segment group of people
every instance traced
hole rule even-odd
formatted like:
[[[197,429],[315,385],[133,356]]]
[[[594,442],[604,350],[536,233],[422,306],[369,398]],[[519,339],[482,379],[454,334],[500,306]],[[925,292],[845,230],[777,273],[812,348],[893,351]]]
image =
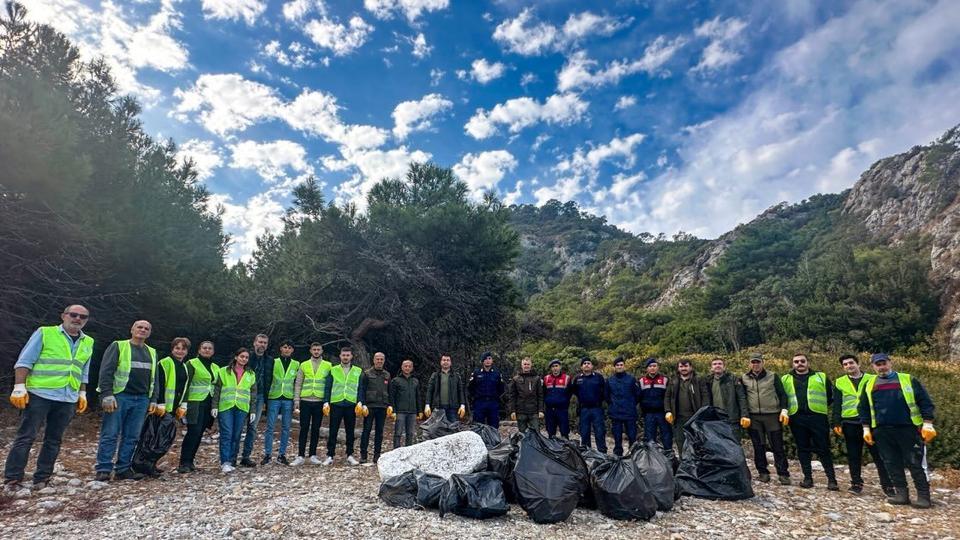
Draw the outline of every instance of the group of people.
[[[582,358],[578,374],[569,376],[558,359],[551,361],[543,378],[534,371],[531,358],[522,358],[519,371],[506,381],[487,352],[465,384],[453,369],[451,355],[443,354],[423,393],[411,359],[404,359],[395,377],[385,369],[385,355],[377,351],[368,370],[354,364],[351,347],[339,347],[339,362],[324,360],[322,344],[312,343],[308,360],[295,361],[293,343],[281,341],[278,358],[268,358],[269,337],[257,334],[250,349],[238,348],[223,367],[214,361],[214,343],[205,340],[198,345],[196,357],[188,359],[191,341],[179,336],[170,343],[170,355],[158,360],[157,350],[147,344],[153,326],[142,319],[133,323],[130,338],[111,343],[102,355],[97,388],[103,413],[95,467],[95,480],[136,479],[160,474],[160,470],[135,471],[131,462],[147,415],[171,415],[187,426],[176,471],[185,474],[197,470],[194,463],[203,435],[216,422],[219,427],[219,467],[226,474],[238,467],[257,467],[252,457],[261,417],[266,417],[261,466],[273,461],[276,421],[281,423],[276,462],[286,465],[333,464],[341,423],[344,427],[346,464],[365,463],[373,433],[373,462],[380,458],[386,420],[394,421],[393,447],[412,444],[417,421],[438,413],[451,421],[464,420],[469,403],[473,420],[498,428],[503,400],[519,430],[538,430],[543,419],[548,436],[569,438],[571,398],[576,398],[580,443],[606,453],[606,422],[610,422],[616,455],[622,456],[624,435],[629,447],[638,439],[638,423],[642,420],[644,441],[659,441],[671,456],[674,443],[682,455],[684,440],[682,426],[705,405],[724,410],[733,430],[747,429],[760,482],[771,481],[766,452],[770,448],[780,484],[791,485],[782,432],[788,425],[795,439],[805,488],[813,487],[812,454],[818,454],[831,490],[839,490],[830,452],[830,431],[845,441],[851,477],[850,493],[863,491],[862,456],[866,444],[889,502],[927,508],[931,505],[924,446],[935,438],[933,401],[917,378],[893,370],[893,362],[885,353],[871,355],[875,375],[863,373],[855,355],[840,357],[845,374],[834,383],[823,372],[813,371],[804,353],[792,357],[793,370],[781,375],[766,371],[762,354],[751,354],[749,371],[738,377],[727,371],[723,358],[714,358],[709,375],[698,376],[689,360],[680,359],[675,376],[661,374],[658,359],[648,358],[639,379],[628,372],[623,357],[616,358],[609,378],[596,371],[592,358]],[[94,340],[82,331],[90,312],[82,305],[70,305],[61,313],[61,325],[41,326],[30,336],[15,365],[15,385],[9,401],[24,412],[3,473],[7,489],[19,488],[39,427],[46,425],[32,485],[42,487],[50,480],[64,431],[75,413],[82,414],[88,407],[86,390]],[[298,455],[291,460],[287,455],[292,419],[299,416]],[[329,418],[325,459],[316,454],[323,417]],[[363,418],[359,462],[354,456],[356,418]],[[917,492],[916,501],[910,501],[904,469],[909,469]]]

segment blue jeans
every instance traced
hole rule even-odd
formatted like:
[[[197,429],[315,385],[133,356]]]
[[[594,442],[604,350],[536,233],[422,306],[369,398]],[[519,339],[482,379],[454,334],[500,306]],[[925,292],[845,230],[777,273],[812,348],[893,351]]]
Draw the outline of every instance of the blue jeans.
[[[591,428],[595,438],[597,449],[602,453],[606,453],[605,426],[604,411],[602,407],[581,407],[579,427],[581,444],[587,447],[591,447],[590,440]]]
[[[268,400],[264,449],[265,456],[269,456],[272,454],[274,438],[274,429],[278,413],[282,415],[281,422],[281,434],[279,444],[279,454],[285,456],[290,434],[292,417],[293,401],[288,399],[272,399]]]
[[[218,418],[220,434],[219,444],[220,450],[220,463],[222,464],[235,462],[239,448],[241,436],[248,416],[247,413],[236,407],[227,410],[218,412]]]
[[[246,437],[244,440],[243,459],[247,459],[250,458],[257,436],[257,425],[261,418],[264,404],[264,400],[261,393],[258,392],[255,406],[251,413],[255,417],[252,423],[248,424],[246,430]]]
[[[148,396],[144,395],[135,396],[122,393],[113,395],[117,402],[117,409],[111,413],[104,413],[100,433],[95,468],[96,472],[112,472],[123,473],[130,469],[134,453],[148,409],[149,403]],[[116,464],[112,463],[116,452],[117,456]],[[117,451],[119,439],[119,453]]]
[[[565,405],[553,405],[547,404],[545,408],[545,420],[547,433],[550,438],[554,437],[559,429],[560,435],[565,439],[569,438],[569,433],[570,429],[569,422],[569,404]]]
[[[655,413],[644,413],[644,442],[657,441],[657,432],[659,432],[661,444],[665,450],[671,450],[673,441],[673,435],[671,426],[667,423],[663,412]]]
[[[625,420],[619,419],[611,419],[612,434],[615,442],[613,451],[616,456],[623,456],[622,437],[625,429],[628,441],[628,449],[636,442],[638,432],[636,419]]]
[[[436,414],[438,412],[442,412],[445,416],[446,420],[453,422],[459,421],[458,420],[457,412],[459,407],[449,406],[451,407],[445,408],[436,409],[432,414]]]
[[[499,429],[499,401],[493,400],[478,400],[474,404],[473,418],[475,422],[486,424]]]

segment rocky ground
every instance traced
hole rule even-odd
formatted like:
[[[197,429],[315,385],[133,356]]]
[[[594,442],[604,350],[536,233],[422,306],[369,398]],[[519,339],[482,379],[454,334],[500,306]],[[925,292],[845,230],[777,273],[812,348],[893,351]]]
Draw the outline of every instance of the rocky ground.
[[[197,462],[203,470],[189,475],[165,473],[162,479],[105,483],[92,481],[97,429],[97,415],[88,415],[73,422],[64,443],[57,475],[49,488],[0,496],[0,523],[5,538],[60,538],[70,536],[109,538],[297,538],[446,538],[466,540],[484,538],[635,538],[640,534],[655,538],[844,538],[857,537],[881,523],[889,538],[948,538],[960,536],[960,493],[956,471],[934,473],[934,509],[923,511],[884,504],[879,489],[871,484],[861,496],[826,491],[824,477],[818,476],[814,490],[755,483],[756,497],[748,501],[718,502],[683,497],[671,512],[658,514],[651,522],[617,522],[590,510],[577,509],[566,523],[539,526],[528,519],[520,506],[513,506],[505,517],[482,522],[450,515],[440,519],[436,511],[401,510],[386,506],[377,497],[379,482],[375,466],[348,467],[339,457],[332,468],[306,465],[297,468],[275,465],[223,475],[216,466],[216,444],[203,444]],[[0,416],[0,455],[5,456],[16,427],[16,419],[8,414]],[[160,464],[170,469],[180,444],[179,436],[171,455]],[[873,469],[867,471],[868,482],[876,480]],[[842,486],[847,474],[842,467],[839,473]]]

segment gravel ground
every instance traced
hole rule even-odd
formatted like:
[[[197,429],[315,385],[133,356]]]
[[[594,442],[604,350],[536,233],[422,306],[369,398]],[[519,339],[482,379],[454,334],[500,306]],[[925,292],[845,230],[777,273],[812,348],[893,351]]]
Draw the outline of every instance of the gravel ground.
[[[816,476],[814,490],[755,483],[756,497],[748,501],[728,502],[682,498],[671,512],[659,513],[651,522],[617,522],[594,511],[578,509],[564,524],[536,525],[515,505],[505,517],[479,522],[450,514],[441,520],[436,512],[389,508],[377,498],[379,479],[373,464],[349,468],[340,456],[331,468],[306,464],[297,468],[275,464],[223,475],[216,466],[216,444],[202,445],[197,461],[202,470],[186,476],[168,472],[161,479],[104,483],[92,481],[98,422],[94,414],[74,421],[66,435],[55,480],[49,488],[0,497],[0,524],[5,538],[60,538],[68,536],[111,538],[293,538],[310,536],[320,538],[448,538],[467,540],[486,538],[635,538],[640,534],[653,538],[851,538],[882,523],[888,538],[950,538],[960,536],[960,490],[956,489],[956,472],[934,473],[934,509],[923,511],[884,504],[872,468],[865,474],[869,485],[861,496],[826,491],[823,474]],[[6,413],[0,429],[4,457],[16,427],[16,419]],[[169,470],[181,443],[179,436],[171,454],[160,465]],[[847,477],[844,467],[838,472],[842,488]]]

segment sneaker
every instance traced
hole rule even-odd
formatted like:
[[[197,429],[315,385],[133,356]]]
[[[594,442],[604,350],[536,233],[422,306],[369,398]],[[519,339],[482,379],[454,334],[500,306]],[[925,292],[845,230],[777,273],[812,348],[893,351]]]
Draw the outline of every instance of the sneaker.
[[[225,474],[233,472],[236,469],[229,463],[223,463],[221,467],[221,471]]]
[[[758,474],[758,480],[763,483],[766,483],[770,481],[771,477],[769,473],[766,473],[762,472]]]
[[[361,456],[358,463],[363,464],[367,463],[367,457],[363,455],[361,455]]]
[[[290,463],[284,454],[279,454],[277,462],[283,465],[289,465]]]
[[[314,455],[309,457],[309,462],[314,465],[321,465],[323,462],[318,457]]]
[[[896,494],[896,490],[891,486],[885,486],[887,487],[882,487],[883,494],[887,497],[894,497]]]
[[[299,466],[303,464],[305,459],[301,456],[297,456],[290,464],[292,466]]]
[[[42,480],[38,481],[34,480],[32,484],[32,489],[36,490],[40,490],[46,488],[49,484],[49,480]]]
[[[8,480],[4,482],[4,491],[7,493],[14,493],[21,490],[23,487],[21,480]]]
[[[188,465],[190,472],[196,472],[197,470],[196,466],[192,463],[188,464]]]
[[[814,484],[812,478],[808,477],[804,477],[800,484],[800,487],[803,488],[807,489],[812,488]]]
[[[910,505],[910,500],[909,495],[906,489],[902,490],[897,490],[893,496],[887,499],[887,503],[894,505]]]
[[[915,501],[911,503],[911,507],[919,509],[927,509],[931,508],[932,504],[929,493],[918,493]]]
[[[359,463],[352,455],[347,457],[346,462],[350,465],[354,466],[359,465]]]
[[[115,479],[120,480],[142,480],[145,476],[142,474],[131,469],[127,469],[126,471],[120,472],[115,473]]]
[[[849,493],[858,495],[862,493],[863,489],[863,485],[861,484],[851,484],[851,485],[848,489]]]
[[[328,456],[328,457],[325,458],[321,464],[324,466],[328,466],[333,464],[333,457]]]
[[[185,464],[184,464],[177,467],[176,472],[180,474],[185,474],[191,472],[191,469],[189,465]]]
[[[241,467],[250,468],[254,468],[257,466],[255,462],[249,458],[248,457],[242,459],[239,464]]]
[[[830,491],[839,491],[838,482],[834,479],[830,479],[828,480],[827,489]]]
[[[104,482],[108,482],[111,480],[111,476],[110,472],[97,472],[95,476],[95,481]]]
[[[792,482],[790,477],[785,475],[779,475],[778,478],[780,485],[788,486],[792,485]]]
[[[269,464],[271,460],[271,456],[268,454],[263,457],[260,463],[261,466]]]

